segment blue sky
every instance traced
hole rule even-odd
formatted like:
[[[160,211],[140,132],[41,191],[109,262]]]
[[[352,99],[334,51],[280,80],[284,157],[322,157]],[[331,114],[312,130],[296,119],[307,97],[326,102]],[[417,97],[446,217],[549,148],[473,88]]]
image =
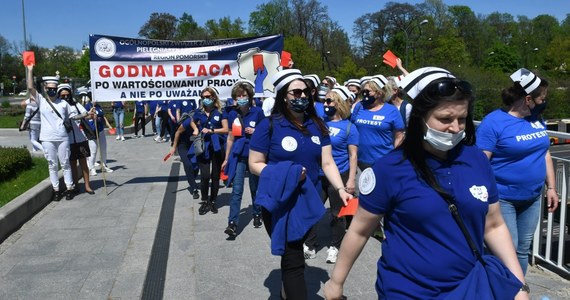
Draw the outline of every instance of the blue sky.
[[[200,26],[208,19],[218,19],[228,15],[232,20],[239,17],[247,23],[251,11],[255,10],[257,5],[268,1],[254,0],[204,0],[200,1],[182,0],[102,0],[93,1],[77,0],[24,0],[25,8],[27,39],[43,47],[51,48],[57,45],[62,45],[80,49],[83,43],[87,44],[91,33],[96,34],[130,37],[137,37],[140,28],[153,12],[166,13],[179,17],[185,12],[191,14]],[[467,5],[477,14],[489,14],[496,11],[514,15],[524,15],[531,18],[541,14],[549,14],[562,21],[570,11],[570,0],[443,0],[446,5]],[[321,0],[328,8],[329,16],[336,21],[351,35],[354,20],[367,13],[381,10],[388,1],[354,0]],[[0,34],[10,42],[20,43],[24,40],[22,15],[22,0],[3,0],[0,12]],[[423,1],[411,0],[407,1],[393,1],[415,4]]]

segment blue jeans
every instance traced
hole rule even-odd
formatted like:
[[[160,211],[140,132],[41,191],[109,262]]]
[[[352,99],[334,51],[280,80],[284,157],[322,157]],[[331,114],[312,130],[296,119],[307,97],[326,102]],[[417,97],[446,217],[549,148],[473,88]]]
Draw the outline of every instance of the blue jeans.
[[[124,109],[114,109],[113,112],[114,119],[115,121],[115,125],[117,129],[117,135],[119,136],[123,136],[124,134]]]
[[[230,202],[230,210],[228,220],[228,222],[233,222],[237,225],[239,221],[239,217],[241,206],[242,197],[244,190],[244,181],[246,172],[248,169],[248,164],[247,157],[239,160],[236,167],[236,173],[233,179],[232,186],[232,194]],[[259,177],[250,173],[249,174],[249,186],[251,193],[252,202],[253,206],[253,216],[261,216],[261,207],[255,203],[255,199]]]
[[[518,259],[524,274],[526,274],[528,263],[528,259],[530,248],[533,238],[534,232],[537,226],[539,220],[541,203],[540,196],[535,199],[524,201],[515,201],[501,200],[499,201],[501,210],[503,217],[512,237],[517,254]]]

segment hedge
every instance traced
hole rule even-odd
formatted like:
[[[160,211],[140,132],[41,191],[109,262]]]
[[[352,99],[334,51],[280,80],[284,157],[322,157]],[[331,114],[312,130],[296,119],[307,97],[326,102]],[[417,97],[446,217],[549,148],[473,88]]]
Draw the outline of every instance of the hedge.
[[[18,172],[29,169],[33,166],[31,156],[28,150],[24,147],[20,148],[8,147],[0,147],[0,182],[10,179],[16,176]]]

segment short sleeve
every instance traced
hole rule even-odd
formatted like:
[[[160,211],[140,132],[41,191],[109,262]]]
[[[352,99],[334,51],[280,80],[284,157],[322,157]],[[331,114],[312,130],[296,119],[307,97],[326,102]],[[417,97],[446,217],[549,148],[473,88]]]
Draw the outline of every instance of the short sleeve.
[[[405,126],[404,121],[403,121],[399,111],[394,107],[394,109],[391,113],[391,116],[394,121],[393,124],[393,129],[397,131],[406,129],[405,128]]]
[[[392,187],[397,186],[396,184],[391,184],[389,172],[390,166],[384,163],[385,159],[380,159],[371,167],[364,170],[360,175],[358,185],[360,193],[359,198],[359,205],[366,210],[375,214],[384,214],[389,210],[391,200],[393,197]]]
[[[270,123],[269,118],[264,118],[257,126],[251,138],[249,146],[251,150],[254,150],[266,154],[269,152],[270,144],[270,138],[269,127]]]
[[[476,133],[476,144],[480,149],[485,151],[494,152],[498,141],[498,136],[494,128],[492,121],[484,119],[477,128]]]

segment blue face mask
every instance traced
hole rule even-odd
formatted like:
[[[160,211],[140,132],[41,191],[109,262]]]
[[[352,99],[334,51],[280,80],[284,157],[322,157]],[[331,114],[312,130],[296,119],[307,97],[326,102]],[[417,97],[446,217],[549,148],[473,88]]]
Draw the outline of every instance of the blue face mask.
[[[305,111],[307,108],[309,104],[309,100],[306,98],[296,98],[292,100],[289,100],[291,104],[291,109],[296,112],[300,113]]]
[[[48,88],[46,92],[49,97],[53,97],[56,96],[57,92],[58,91],[54,88],[55,89],[49,88]]]
[[[249,104],[249,99],[247,98],[238,98],[236,101],[238,106],[244,106]]]
[[[203,105],[206,106],[211,106],[213,104],[213,100],[209,98],[204,98],[202,101]]]

